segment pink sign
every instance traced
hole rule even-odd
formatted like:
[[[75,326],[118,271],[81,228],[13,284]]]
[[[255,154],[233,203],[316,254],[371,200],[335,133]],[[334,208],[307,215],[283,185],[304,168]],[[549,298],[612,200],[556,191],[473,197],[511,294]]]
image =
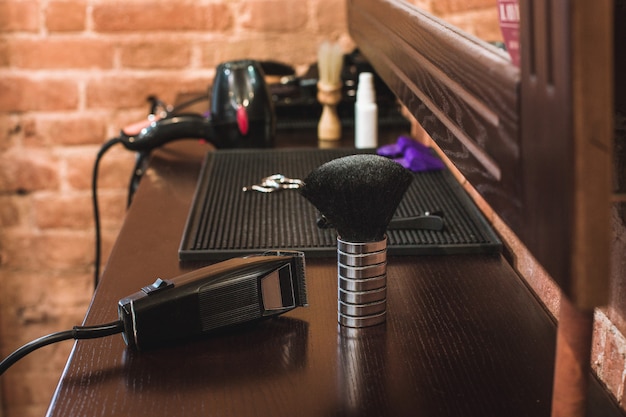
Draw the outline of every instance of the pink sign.
[[[497,0],[498,14],[501,30],[508,53],[509,52],[512,62],[519,67],[520,57],[520,45],[519,32],[520,14],[518,0]]]

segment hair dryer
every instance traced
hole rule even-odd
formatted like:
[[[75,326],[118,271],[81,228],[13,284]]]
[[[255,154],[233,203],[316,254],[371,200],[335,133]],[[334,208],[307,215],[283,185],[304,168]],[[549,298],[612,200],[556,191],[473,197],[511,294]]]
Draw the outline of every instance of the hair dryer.
[[[127,149],[135,151],[149,151],[171,141],[182,139],[205,139],[218,148],[265,148],[273,146],[275,131],[275,117],[273,103],[260,65],[254,60],[239,60],[219,64],[213,84],[209,118],[196,114],[188,114],[174,115],[152,121],[137,132],[122,132],[121,141]]]

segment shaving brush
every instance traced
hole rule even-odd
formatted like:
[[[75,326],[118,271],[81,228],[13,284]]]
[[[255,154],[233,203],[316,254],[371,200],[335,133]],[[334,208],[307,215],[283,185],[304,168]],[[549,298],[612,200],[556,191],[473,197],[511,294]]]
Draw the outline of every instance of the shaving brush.
[[[332,44],[324,41],[321,45],[318,51],[318,64],[319,80],[317,84],[317,96],[318,100],[323,106],[322,112],[318,126],[318,139],[323,141],[330,140],[339,140],[341,136],[341,125],[337,110],[337,106],[341,98],[341,71],[343,62],[343,54],[338,44]]]
[[[399,164],[381,156],[368,154],[361,154],[335,159],[322,165],[311,172],[304,180],[304,185],[300,190],[303,196],[313,204],[337,230],[338,276],[338,320],[340,324],[350,327],[364,327],[382,323],[386,320],[386,251],[387,247],[386,230],[403,196],[413,179],[413,175]]]

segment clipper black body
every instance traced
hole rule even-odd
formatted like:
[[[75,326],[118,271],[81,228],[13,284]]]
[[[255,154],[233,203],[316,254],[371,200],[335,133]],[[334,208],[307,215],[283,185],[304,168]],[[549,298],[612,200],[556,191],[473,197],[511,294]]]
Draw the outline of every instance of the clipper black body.
[[[190,272],[168,280],[157,279],[153,284],[119,301],[118,314],[124,325],[124,340],[129,346],[139,349],[148,349],[200,336],[217,329],[284,313],[297,307],[307,305],[304,259],[304,253],[280,251],[229,260]]]

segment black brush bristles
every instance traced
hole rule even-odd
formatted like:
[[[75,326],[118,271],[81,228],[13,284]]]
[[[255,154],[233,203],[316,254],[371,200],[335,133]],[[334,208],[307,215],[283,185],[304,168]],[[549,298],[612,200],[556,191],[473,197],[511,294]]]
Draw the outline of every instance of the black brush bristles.
[[[406,169],[392,160],[374,154],[358,154],[335,159],[320,166],[311,172],[305,179],[301,194],[314,205],[336,229],[341,240],[352,242],[375,242],[383,239],[388,225],[405,192],[413,179],[413,175]]]

